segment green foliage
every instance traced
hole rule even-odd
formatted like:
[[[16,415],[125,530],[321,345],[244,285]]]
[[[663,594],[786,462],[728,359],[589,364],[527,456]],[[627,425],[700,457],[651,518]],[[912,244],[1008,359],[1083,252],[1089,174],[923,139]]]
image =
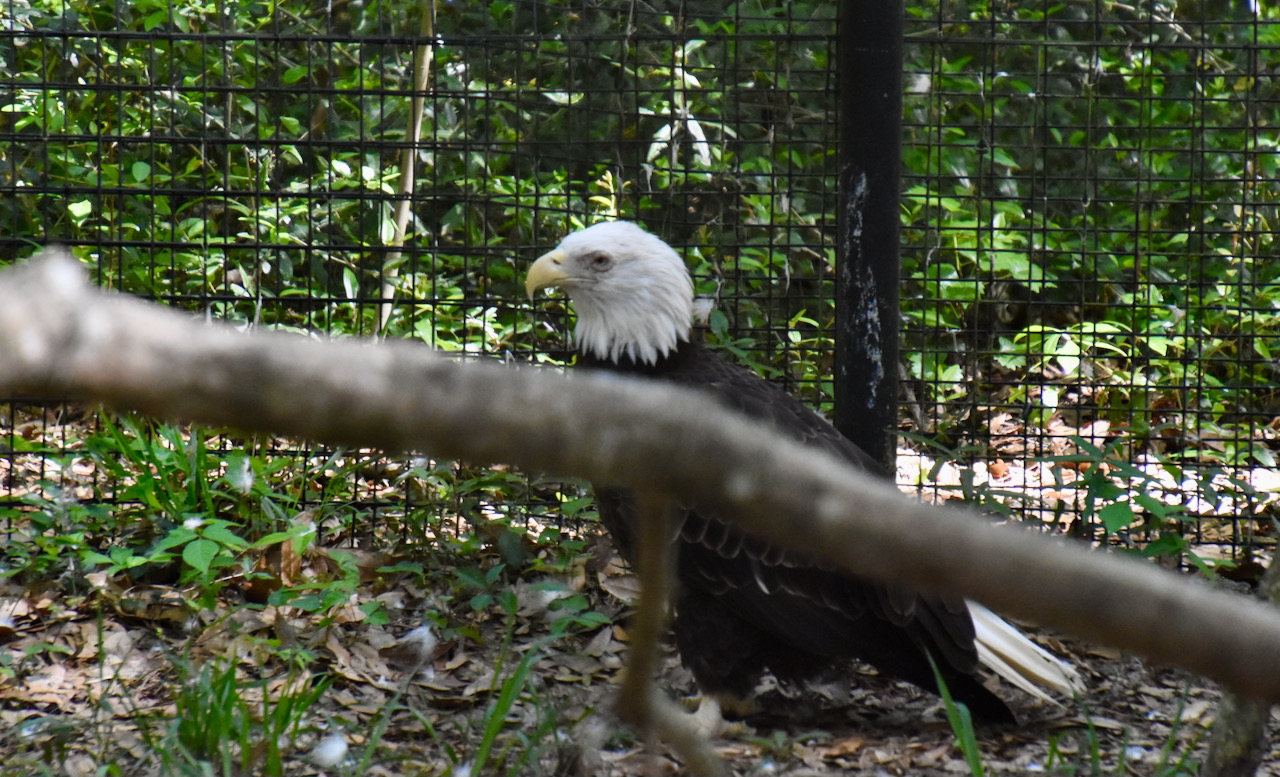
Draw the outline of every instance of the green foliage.
[[[352,554],[340,551],[330,551],[328,557],[337,563],[339,574],[282,587],[271,594],[267,602],[274,606],[288,606],[310,614],[323,614],[331,611],[351,599],[352,595],[359,591],[361,582],[359,571]],[[301,540],[305,541],[313,539],[314,531],[307,530],[293,534],[282,533],[258,542],[258,546],[281,541]],[[363,602],[360,606],[372,625],[386,622],[377,602]],[[328,626],[327,618],[321,620],[321,625]]]
[[[1212,505],[1230,499],[1259,497],[1245,476],[1234,476],[1223,470],[1185,467],[1176,457],[1149,456],[1147,462],[1133,462],[1123,439],[1101,444],[1076,436],[1070,438],[1074,453],[1037,458],[1041,473],[1051,473],[1053,480],[1029,489],[1003,488],[979,479],[975,469],[962,463],[985,456],[985,451],[976,446],[948,448],[937,440],[909,434],[905,438],[933,453],[934,468],[921,476],[924,483],[937,482],[941,467],[960,462],[958,485],[937,488],[982,513],[1010,520],[1029,512],[1046,512],[1044,491],[1051,488],[1049,528],[1145,558],[1160,559],[1172,566],[1189,564],[1208,576],[1230,562],[1202,556],[1193,541],[1198,517],[1191,505],[1196,502]],[[1195,486],[1188,486],[1188,479],[1194,477]]]
[[[70,570],[81,553],[87,549],[87,537],[104,530],[115,530],[116,524],[110,508],[105,505],[82,505],[69,498],[53,483],[46,483],[41,492],[24,496],[19,506],[0,508],[0,519],[8,526],[26,528],[15,541],[6,542],[0,554],[0,576],[25,581],[45,579],[58,579]]]
[[[956,742],[962,753],[971,777],[983,777],[985,770],[980,749],[978,745],[972,714],[965,704],[954,700],[943,677],[931,655],[926,654],[936,681],[939,692],[943,700],[948,722],[956,738]]]
[[[498,765],[491,762],[499,735],[508,726],[507,717],[519,696],[527,691],[533,665],[539,657],[537,649],[527,649],[510,672],[505,672],[508,663],[514,656],[512,649],[516,618],[516,606],[514,594],[504,597],[503,605],[506,612],[508,625],[494,675],[493,699],[487,707],[482,718],[481,734],[470,763],[472,773],[485,773]],[[516,742],[509,742],[505,752],[497,755],[501,763],[513,751],[516,755],[515,762],[506,766],[505,773],[517,774],[536,758],[536,748],[516,747]],[[544,714],[542,722],[521,745],[540,744],[554,725],[554,716]]]
[[[241,448],[220,451],[201,430],[143,422],[132,416],[103,414],[96,416],[101,429],[69,444],[78,453],[51,460],[57,472],[90,471],[98,474],[105,490],[89,494],[72,481],[47,480],[12,507],[0,508],[0,515],[23,540],[0,547],[0,574],[24,582],[59,578],[74,590],[84,571],[104,573],[107,578],[125,581],[162,581],[188,585],[198,604],[211,605],[225,585],[253,577],[252,563],[262,549],[281,542],[308,544],[314,539],[314,528],[289,522],[287,510],[294,500],[282,492],[290,486],[284,459],[269,463]]]
[[[411,44],[384,42],[419,11],[406,0],[345,9],[335,17],[283,11],[271,4],[140,3],[118,18],[91,4],[36,1],[16,5],[14,25],[31,33],[3,52],[16,84],[0,115],[19,141],[6,148],[19,183],[0,216],[18,234],[56,236],[84,249],[105,284],[198,307],[226,320],[297,330],[410,336],[455,353],[534,351],[555,336],[519,307],[519,253],[603,215],[642,218],[689,252],[702,295],[735,294],[710,321],[713,342],[820,405],[829,399],[835,152],[829,84],[831,5],[750,3],[627,16],[605,5],[441,4],[431,51],[430,91],[406,251],[389,255],[402,140],[410,121]],[[1125,7],[1085,11],[1070,4],[1038,8],[922,4],[908,8],[903,264],[908,368],[938,398],[1019,407],[1040,383],[1078,381],[1096,385],[1098,400],[1143,433],[1179,419],[1152,412],[1199,389],[1178,412],[1230,443],[1206,453],[1226,464],[1273,463],[1238,412],[1267,399],[1280,270],[1274,262],[1276,143],[1257,107],[1275,99],[1275,86],[1249,58],[1274,24],[1205,24],[1192,10],[1155,4],[1141,20]],[[1022,296],[1071,315],[1071,322],[1028,314],[990,328],[981,311],[1004,303],[1011,282]],[[529,45],[495,49],[467,36],[532,35]],[[47,84],[89,82],[154,88],[52,90]],[[399,301],[384,324],[374,299],[386,285]],[[994,391],[976,377],[993,369],[1015,377]],[[215,41],[187,37],[216,29],[240,34]],[[94,36],[104,29],[173,37]],[[945,16],[952,26],[935,33],[929,25]],[[1046,425],[1055,408],[1043,407],[1035,420]]]
[[[647,13],[631,19],[608,8],[505,3],[440,5],[436,28],[451,35],[432,47],[430,99],[417,163],[420,186],[404,254],[384,254],[393,230],[393,199],[411,100],[386,98],[409,84],[413,47],[360,39],[387,33],[387,21],[415,18],[418,4],[403,1],[344,11],[337,21],[352,42],[332,43],[308,35],[329,32],[321,16],[284,14],[271,5],[236,4],[233,20],[206,3],[135,4],[124,17],[107,19],[94,5],[34,1],[19,17],[28,30],[167,32],[172,38],[31,37],[10,51],[9,70],[23,80],[5,110],[15,131],[45,150],[18,169],[34,183],[69,191],[66,200],[19,191],[0,215],[19,234],[57,236],[73,245],[110,244],[119,248],[85,253],[105,283],[131,292],[180,300],[228,320],[284,328],[416,337],[444,350],[493,353],[530,346],[534,320],[507,300],[519,299],[519,271],[509,254],[607,214],[643,218],[674,241],[693,244],[704,294],[729,281],[744,292],[728,339],[799,318],[811,322],[815,334],[798,342],[753,342],[763,367],[807,384],[829,372],[829,345],[818,333],[831,321],[829,294],[820,291],[834,252],[821,227],[833,222],[834,124],[809,120],[812,110],[791,95],[824,92],[833,8],[822,4],[740,4],[731,18],[719,7],[685,17]],[[49,91],[41,86],[89,75],[104,83],[166,83],[167,88]],[[536,46],[494,50],[464,35],[543,33]],[[377,307],[362,303],[386,282],[400,300],[432,300],[399,305],[384,327]],[[682,235],[668,213],[688,209],[727,228]],[[245,37],[191,45],[184,36],[230,26]],[[651,34],[682,41],[672,50],[644,41]],[[768,36],[801,36],[803,46],[780,45]],[[566,138],[578,144],[567,158],[554,141]],[[102,153],[101,134],[126,138]],[[747,80],[724,80],[727,62]],[[271,29],[270,45],[252,33]]]
[[[304,724],[311,720],[312,708],[332,682],[330,678],[285,683],[273,696],[271,684],[265,679],[245,684],[241,669],[233,663],[203,666],[197,671],[184,660],[176,664],[185,678],[180,678],[180,689],[174,698],[175,716],[163,747],[158,749],[165,774],[214,774],[227,776],[252,773],[284,775],[283,754],[291,749]]]
[[[574,594],[556,599],[549,606],[549,611],[556,614],[550,628],[550,635],[557,636],[567,633],[589,632],[604,626],[612,625],[612,621],[608,616],[592,609],[587,597],[581,594]]]
[[[908,22],[904,220],[905,312],[914,330],[911,369],[944,399],[984,390],[960,369],[976,355],[985,378],[994,366],[1013,374],[1013,392],[983,398],[993,404],[1021,405],[1029,384],[1079,381],[1099,387],[1098,402],[1120,415],[1146,413],[1199,389],[1184,417],[1208,420],[1208,433],[1229,440],[1253,436],[1237,414],[1267,396],[1277,278],[1275,230],[1280,206],[1273,186],[1277,141],[1255,101],[1280,97],[1274,81],[1256,79],[1259,63],[1251,59],[1258,23],[1273,35],[1280,13],[1272,6],[1227,12],[1230,23],[1208,23],[1199,6],[1156,4],[1143,9],[1084,10],[1070,3],[1035,8],[976,3],[908,7]],[[1219,452],[1194,451],[1236,466],[1275,460],[1262,446],[1246,445]],[[940,17],[952,23],[935,43],[932,34]],[[960,348],[938,348],[933,339],[961,339]],[[1138,431],[1151,430],[1159,422],[1147,417]]]
[[[1050,457],[1045,461],[1068,465],[1081,476],[1073,482],[1055,484],[1063,493],[1072,495],[1079,506],[1077,533],[1088,533],[1088,539],[1102,540],[1141,556],[1189,562],[1206,574],[1212,573],[1219,562],[1201,557],[1188,539],[1190,525],[1197,519],[1188,511],[1187,498],[1213,498],[1215,478],[1209,477],[1204,489],[1188,494],[1183,487],[1185,472],[1173,461],[1163,461],[1156,467],[1144,467],[1128,461],[1118,442],[1101,447],[1081,438],[1072,438],[1079,453],[1067,456]],[[1234,490],[1243,484],[1230,485]]]
[[[1130,757],[1129,739],[1131,732],[1127,730],[1118,746],[1114,767],[1108,770],[1104,769],[1105,748],[1098,727],[1087,708],[1081,712],[1085,724],[1083,729],[1052,733],[1049,738],[1049,750],[1044,769],[1051,774],[1100,776],[1104,774],[1124,775],[1133,773]],[[1191,757],[1200,738],[1199,734],[1176,755],[1179,729],[1184,725],[1181,718],[1185,697],[1185,693],[1179,701],[1166,739],[1160,750],[1160,760],[1145,772],[1158,777],[1187,777],[1198,773],[1198,764]]]
[[[375,735],[364,751],[358,773],[377,760],[375,755],[378,742],[392,715],[403,710],[415,714],[450,765],[449,773],[522,775],[537,771],[542,753],[561,745],[558,735],[564,724],[561,710],[540,696],[533,672],[535,664],[543,658],[545,649],[565,634],[565,618],[557,620],[548,636],[523,644],[517,643],[517,630],[524,630],[519,616],[516,596],[509,590],[495,587],[503,569],[499,566],[478,577],[475,570],[457,572],[458,584],[464,588],[471,586],[483,588],[487,593],[472,598],[471,604],[478,610],[495,606],[503,619],[502,642],[498,649],[487,702],[477,716],[453,716],[451,725],[463,730],[463,738],[470,749],[460,753],[424,715],[402,707],[399,693],[387,702],[374,726]],[[535,712],[533,726],[519,727],[520,716],[514,714],[518,702]],[[472,630],[470,636],[480,642],[479,636]]]

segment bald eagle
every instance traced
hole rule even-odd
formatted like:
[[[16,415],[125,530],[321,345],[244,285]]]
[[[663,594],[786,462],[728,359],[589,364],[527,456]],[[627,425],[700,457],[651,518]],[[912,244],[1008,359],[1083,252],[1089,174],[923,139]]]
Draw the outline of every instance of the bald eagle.
[[[938,689],[930,655],[951,694],[981,720],[1000,723],[1014,720],[1007,704],[980,682],[977,671],[980,662],[1036,696],[1045,697],[1040,685],[1068,695],[1078,686],[1074,669],[1055,659],[988,610],[957,596],[927,594],[840,571],[744,532],[720,514],[683,509],[675,549],[674,637],[680,657],[706,698],[745,699],[766,671],[783,681],[802,681],[841,659],[860,659],[881,671],[931,691]],[[531,266],[525,282],[529,296],[546,287],[561,287],[571,298],[576,312],[577,368],[606,370],[663,381],[702,392],[734,411],[772,426],[777,432],[841,458],[864,471],[884,474],[879,465],[811,408],[748,369],[727,362],[700,344],[693,335],[693,284],[684,261],[668,244],[630,222],[603,222],[571,234]],[[637,541],[637,506],[630,492],[614,488],[596,488],[599,515],[624,558],[632,559]]]

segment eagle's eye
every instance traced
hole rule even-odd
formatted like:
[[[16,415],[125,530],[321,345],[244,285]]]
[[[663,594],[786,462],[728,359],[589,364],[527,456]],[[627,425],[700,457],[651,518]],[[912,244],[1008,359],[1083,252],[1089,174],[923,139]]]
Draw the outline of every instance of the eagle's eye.
[[[596,252],[588,257],[588,263],[591,268],[595,270],[605,270],[610,267],[612,260],[609,254],[602,252]]]

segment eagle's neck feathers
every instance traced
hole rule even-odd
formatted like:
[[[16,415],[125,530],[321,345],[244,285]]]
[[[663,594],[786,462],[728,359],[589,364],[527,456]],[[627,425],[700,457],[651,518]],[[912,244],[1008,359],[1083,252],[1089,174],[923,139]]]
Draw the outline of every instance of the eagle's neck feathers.
[[[689,339],[692,321],[691,296],[686,288],[675,287],[650,288],[643,286],[633,286],[624,294],[611,298],[590,297],[575,300],[576,319],[575,338],[578,349],[600,360],[617,363],[625,358],[635,362],[654,364],[678,348],[679,344]]]

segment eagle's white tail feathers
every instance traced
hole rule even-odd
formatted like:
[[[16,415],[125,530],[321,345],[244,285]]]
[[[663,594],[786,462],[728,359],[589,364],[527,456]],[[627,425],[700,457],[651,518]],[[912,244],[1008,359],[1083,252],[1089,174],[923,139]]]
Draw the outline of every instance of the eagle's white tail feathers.
[[[1042,700],[1057,701],[1046,693],[1045,689],[1068,698],[1083,691],[1083,681],[1074,667],[1056,658],[1037,645],[1013,626],[982,605],[969,601],[968,605],[975,628],[976,644],[981,663],[1012,684]]]

